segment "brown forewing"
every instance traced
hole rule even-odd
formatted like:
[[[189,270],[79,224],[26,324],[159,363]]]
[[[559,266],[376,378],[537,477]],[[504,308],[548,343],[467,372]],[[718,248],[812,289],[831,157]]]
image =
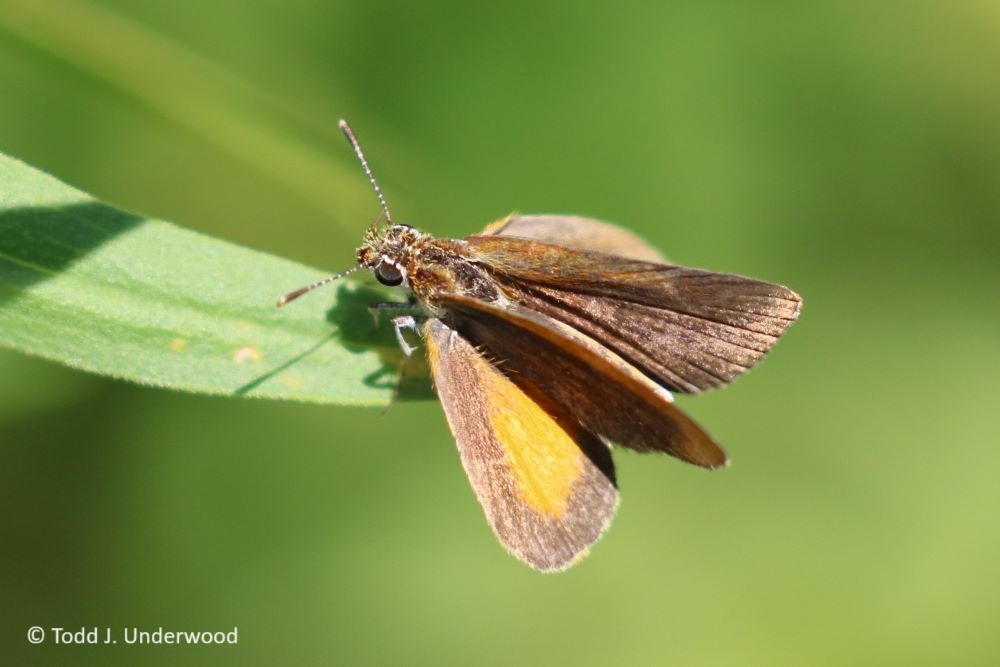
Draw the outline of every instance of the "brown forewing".
[[[558,215],[512,215],[487,227],[481,234],[530,239],[576,249],[601,252],[651,262],[665,262],[663,255],[644,240],[630,231],[609,223],[586,217]]]
[[[795,292],[780,285],[741,276],[644,261],[500,235],[468,236],[469,258],[488,271],[510,299],[567,324],[599,341],[661,384],[678,391],[692,393],[726,384],[758,362],[798,315],[801,301]]]
[[[457,444],[463,467],[494,532],[511,553],[538,570],[547,571],[564,569],[585,554],[590,545],[601,536],[618,506],[613,463],[607,445],[573,419],[568,411],[535,390],[529,398],[521,385],[515,385],[463,337],[443,321],[431,318],[423,328],[436,389]],[[553,421],[547,431],[535,434],[530,423],[520,423],[536,410],[541,410]],[[548,495],[559,492],[546,486],[567,486],[560,511],[547,511],[531,504],[544,505]],[[499,415],[495,413],[499,393],[512,394],[523,408]],[[528,457],[542,455],[542,466],[528,466],[519,451]],[[552,440],[571,439],[575,446],[558,448],[550,447]],[[504,420],[510,428],[500,429],[499,422]],[[534,492],[525,497],[523,486]]]
[[[456,295],[441,298],[448,324],[481,350],[527,393],[538,400],[546,400],[566,411],[586,429],[620,445],[640,451],[660,451],[697,465],[714,468],[727,464],[726,454],[704,430],[675,406],[669,393],[609,349],[570,326],[516,304],[502,306]]]

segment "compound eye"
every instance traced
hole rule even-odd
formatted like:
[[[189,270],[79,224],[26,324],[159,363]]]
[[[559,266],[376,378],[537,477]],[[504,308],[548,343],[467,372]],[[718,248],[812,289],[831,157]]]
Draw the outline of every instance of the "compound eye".
[[[377,267],[375,271],[375,275],[378,281],[384,285],[389,286],[399,286],[403,281],[403,277],[399,268],[393,264],[385,262],[381,262]]]

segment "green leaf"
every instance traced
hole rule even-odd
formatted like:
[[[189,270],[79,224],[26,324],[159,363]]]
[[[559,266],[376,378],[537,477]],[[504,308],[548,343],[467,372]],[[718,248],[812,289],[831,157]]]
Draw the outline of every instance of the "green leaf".
[[[156,386],[194,392],[350,404],[383,404],[393,395],[402,356],[389,326],[377,326],[366,305],[388,299],[379,289],[347,282],[320,290],[280,310],[274,306],[277,295],[323,276],[321,271],[110,207],[16,160],[0,155],[0,345],[96,373]],[[408,370],[412,389],[426,388],[426,373]]]

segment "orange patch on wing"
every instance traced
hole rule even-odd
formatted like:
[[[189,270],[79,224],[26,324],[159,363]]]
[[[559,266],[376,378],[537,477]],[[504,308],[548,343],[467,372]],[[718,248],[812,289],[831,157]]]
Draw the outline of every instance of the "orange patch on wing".
[[[496,437],[503,447],[515,484],[515,489],[523,502],[536,511],[559,519],[565,514],[574,487],[583,472],[582,459],[583,455],[578,446],[566,432],[547,412],[524,393],[512,382],[496,370],[490,369],[482,374],[490,412],[490,420]]]

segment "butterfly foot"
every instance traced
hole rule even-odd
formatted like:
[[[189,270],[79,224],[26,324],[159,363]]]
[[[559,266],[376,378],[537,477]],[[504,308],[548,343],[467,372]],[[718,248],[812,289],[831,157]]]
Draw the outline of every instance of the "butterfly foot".
[[[391,320],[394,327],[396,337],[401,349],[407,357],[411,356],[413,352],[416,348],[407,342],[403,334],[403,329],[410,329],[418,333],[417,320],[412,316],[407,315],[395,317]]]

